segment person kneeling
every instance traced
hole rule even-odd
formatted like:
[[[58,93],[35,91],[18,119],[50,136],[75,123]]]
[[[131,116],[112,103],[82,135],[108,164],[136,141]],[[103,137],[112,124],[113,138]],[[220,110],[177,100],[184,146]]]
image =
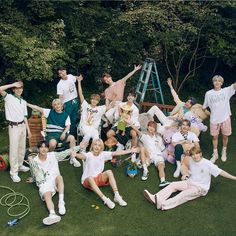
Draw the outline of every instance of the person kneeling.
[[[109,185],[111,186],[114,193],[114,201],[117,202],[121,206],[126,206],[127,204],[122,198],[119,193],[116,182],[115,178],[112,171],[108,170],[104,171],[104,164],[106,160],[111,160],[113,156],[123,155],[128,154],[133,152],[137,152],[136,148],[125,150],[121,150],[113,152],[108,151],[104,151],[104,144],[101,139],[97,139],[92,142],[91,147],[91,151],[87,153],[75,153],[74,151],[74,156],[84,161],[84,169],[82,177],[81,182],[84,187],[93,191],[103,200],[104,204],[108,206],[108,208],[113,209],[116,204],[103,194],[99,187]]]

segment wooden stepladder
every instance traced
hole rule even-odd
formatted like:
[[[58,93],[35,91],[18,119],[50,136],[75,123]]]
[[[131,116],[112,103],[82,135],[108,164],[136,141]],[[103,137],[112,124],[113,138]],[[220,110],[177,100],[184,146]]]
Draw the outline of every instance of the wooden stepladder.
[[[152,94],[149,94],[149,98],[154,97],[155,102],[164,104],[164,100],[159,77],[157,70],[156,64],[154,60],[150,58],[147,58],[144,62],[142,66],[142,68],[138,83],[136,89],[137,98],[136,99],[136,103],[139,104],[143,102],[145,98],[145,94],[146,96],[148,92]]]

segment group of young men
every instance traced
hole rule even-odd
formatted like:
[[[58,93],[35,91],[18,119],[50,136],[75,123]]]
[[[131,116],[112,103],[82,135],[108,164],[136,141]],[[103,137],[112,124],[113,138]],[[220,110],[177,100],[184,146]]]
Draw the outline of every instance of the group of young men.
[[[128,205],[119,194],[116,182],[113,173],[109,170],[104,172],[104,161],[111,160],[113,156],[132,153],[132,161],[135,161],[136,153],[140,153],[140,157],[143,169],[142,180],[148,180],[148,166],[153,162],[159,171],[160,182],[159,187],[166,187],[155,195],[144,189],[144,196],[159,209],[166,210],[174,207],[187,201],[206,194],[210,186],[210,175],[217,175],[236,180],[236,178],[212,164],[218,159],[218,137],[221,130],[223,138],[222,161],[226,161],[228,138],[232,133],[230,119],[231,114],[229,100],[234,95],[236,88],[236,82],[227,88],[221,88],[224,81],[222,77],[217,75],[212,78],[214,88],[206,93],[203,109],[210,108],[211,113],[210,120],[210,132],[213,137],[213,153],[211,162],[203,158],[197,135],[189,131],[191,124],[184,116],[196,102],[195,98],[191,97],[186,102],[182,102],[174,90],[170,79],[167,81],[174,99],[176,106],[167,118],[155,105],[148,112],[152,117],[156,115],[162,125],[160,126],[154,121],[149,121],[145,132],[140,132],[139,111],[134,103],[136,94],[132,91],[128,92],[127,101],[123,102],[126,81],[142,67],[138,65],[125,77],[115,82],[107,72],[102,75],[102,81],[109,86],[105,91],[105,105],[98,105],[100,101],[100,94],[92,94],[89,103],[84,99],[81,83],[84,79],[81,75],[75,76],[68,74],[65,68],[59,68],[58,73],[60,80],[57,86],[57,93],[59,97],[52,101],[52,109],[46,109],[26,102],[21,96],[23,92],[23,82],[18,82],[0,87],[0,93],[3,97],[5,102],[5,114],[8,122],[9,138],[10,176],[13,182],[21,182],[18,171],[28,171],[29,167],[23,166],[26,142],[26,132],[31,138],[31,134],[27,120],[27,106],[42,113],[47,118],[46,139],[38,144],[39,154],[29,160],[32,177],[29,181],[35,181],[39,189],[40,196],[46,203],[50,215],[43,220],[44,224],[49,225],[60,221],[61,217],[55,213],[52,197],[57,190],[59,194],[59,201],[58,206],[60,216],[66,213],[64,198],[64,183],[58,167],[58,161],[70,155],[70,163],[77,167],[82,166],[77,159],[82,160],[84,166],[81,182],[83,186],[95,192],[111,210],[115,207],[115,202],[122,206]],[[179,177],[182,172],[182,181],[169,183],[165,179],[165,161],[162,153],[165,148],[160,133],[164,132],[162,128],[169,127],[177,123],[180,129],[172,136],[172,141],[177,167],[173,177]],[[116,138],[117,152],[104,151],[104,144],[100,137],[101,122],[103,118],[105,127],[113,126],[107,133],[107,138]],[[125,137],[131,138],[131,149],[122,150],[127,140],[116,132],[121,112],[126,109],[130,111],[130,119],[124,119],[125,125]],[[114,202],[104,195],[98,187],[111,184],[114,194]],[[59,141],[69,143],[71,149],[61,152],[54,152]],[[82,137],[82,142],[76,146],[77,124],[79,132]],[[177,191],[183,191],[174,198],[169,198],[171,193]],[[86,148],[91,139],[93,140],[90,151],[86,153]],[[7,93],[6,89],[13,89],[13,94]],[[79,112],[80,108],[80,121],[78,122]],[[79,87],[76,88],[76,81]]]

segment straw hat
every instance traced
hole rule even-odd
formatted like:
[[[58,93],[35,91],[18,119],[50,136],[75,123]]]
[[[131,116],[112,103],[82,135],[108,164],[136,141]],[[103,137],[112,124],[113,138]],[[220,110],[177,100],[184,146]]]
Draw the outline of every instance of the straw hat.
[[[132,111],[132,110],[131,106],[127,105],[128,104],[123,104],[121,108],[123,110],[128,111]]]

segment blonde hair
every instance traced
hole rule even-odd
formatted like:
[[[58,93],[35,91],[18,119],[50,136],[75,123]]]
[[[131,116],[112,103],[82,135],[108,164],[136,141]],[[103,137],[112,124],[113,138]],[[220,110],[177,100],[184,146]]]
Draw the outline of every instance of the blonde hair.
[[[99,103],[100,99],[101,99],[99,94],[92,94],[90,97],[91,101],[93,99],[98,101]]]
[[[218,81],[222,82],[223,85],[224,81],[223,77],[219,75],[215,75],[212,79],[212,83],[213,82],[216,80],[220,80]]]
[[[104,150],[104,143],[102,139],[96,139],[94,140],[93,141],[91,145],[90,150],[91,151],[93,151],[93,146],[96,144],[94,143],[98,143],[97,142],[101,144],[101,148],[100,153]]]
[[[52,101],[52,106],[54,109],[55,104],[61,104],[63,108],[63,101],[62,103],[61,99],[57,98]]]

